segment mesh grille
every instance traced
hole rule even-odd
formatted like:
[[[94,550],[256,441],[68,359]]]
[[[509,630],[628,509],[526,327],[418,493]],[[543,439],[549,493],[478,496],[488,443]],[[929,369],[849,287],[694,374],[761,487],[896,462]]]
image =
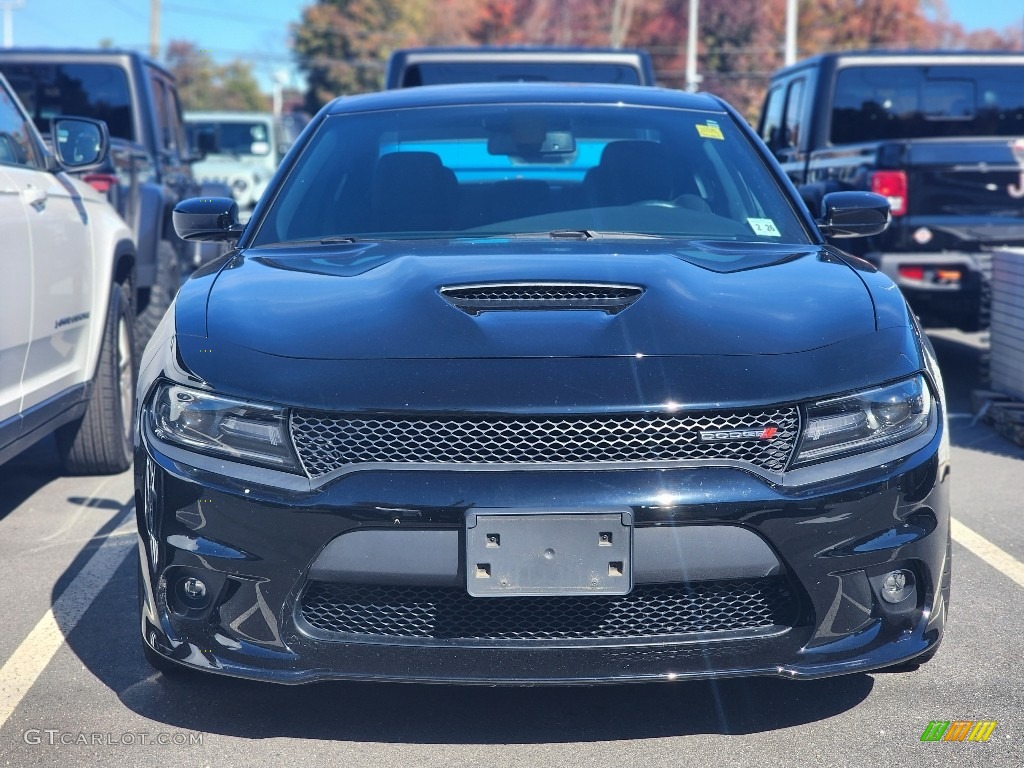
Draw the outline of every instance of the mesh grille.
[[[798,604],[784,577],[759,579],[675,584],[639,585],[628,595],[616,596],[472,598],[462,588],[348,585],[312,581],[303,598],[300,611],[310,626],[323,632],[376,636],[443,639],[535,641],[634,638],[721,631],[750,630],[794,625]]]
[[[538,417],[522,419],[455,419],[437,418],[409,419],[394,417],[352,418],[342,415],[300,410],[293,411],[291,426],[293,440],[306,472],[314,479],[350,466],[366,463],[423,464],[494,464],[663,462],[690,460],[735,460],[772,472],[782,472],[793,450],[799,428],[796,408],[776,408],[741,412],[690,414],[674,416],[616,416],[601,418]],[[761,429],[770,423],[779,429],[772,439],[700,442],[698,432],[704,430]]]
[[[440,293],[448,301],[463,310],[474,314],[484,311],[498,310],[561,309],[597,309],[613,312],[623,309],[637,299],[643,292],[643,288],[636,286],[588,284],[513,284],[477,285],[441,289]]]

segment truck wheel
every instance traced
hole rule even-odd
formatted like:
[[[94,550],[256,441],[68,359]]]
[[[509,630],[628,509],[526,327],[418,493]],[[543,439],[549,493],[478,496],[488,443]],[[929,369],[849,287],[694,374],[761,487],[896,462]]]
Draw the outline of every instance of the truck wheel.
[[[169,307],[177,291],[181,281],[181,270],[177,254],[172,244],[166,240],[160,240],[157,252],[157,270],[156,279],[152,287],[140,289],[135,326],[135,347],[136,359],[141,360],[143,351],[150,338]]]
[[[85,414],[80,420],[59,428],[55,434],[65,473],[76,475],[109,474],[122,472],[132,464],[132,435],[136,372],[130,297],[126,285],[114,284],[91,393]]]

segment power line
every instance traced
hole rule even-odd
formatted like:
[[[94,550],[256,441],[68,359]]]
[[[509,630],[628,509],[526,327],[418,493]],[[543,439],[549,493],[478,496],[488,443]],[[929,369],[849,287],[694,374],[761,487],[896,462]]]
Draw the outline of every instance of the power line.
[[[281,26],[283,22],[279,19],[272,19],[268,17],[252,16],[254,15],[211,10],[181,5],[174,3],[165,3],[162,7],[166,10],[185,15],[201,16],[248,23],[256,23],[277,26]]]
[[[138,20],[148,24],[149,18],[124,2],[120,0],[109,0],[109,2],[117,8]]]

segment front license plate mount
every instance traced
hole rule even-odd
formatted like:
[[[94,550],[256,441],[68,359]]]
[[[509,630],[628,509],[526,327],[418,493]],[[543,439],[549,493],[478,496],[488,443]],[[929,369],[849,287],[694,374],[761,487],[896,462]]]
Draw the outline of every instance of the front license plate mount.
[[[465,555],[467,591],[473,597],[530,596],[623,595],[632,590],[632,540],[633,520],[631,510],[603,512],[560,511],[556,510],[479,512],[472,510],[467,513]]]

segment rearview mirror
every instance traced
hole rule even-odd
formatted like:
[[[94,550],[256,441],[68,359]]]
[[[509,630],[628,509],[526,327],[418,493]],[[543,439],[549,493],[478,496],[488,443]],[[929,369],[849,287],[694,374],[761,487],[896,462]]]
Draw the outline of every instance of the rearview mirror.
[[[576,144],[574,135],[568,131],[548,131],[534,137],[504,133],[493,134],[488,138],[487,152],[492,155],[508,155],[526,157],[545,155],[569,155],[576,152]]]

